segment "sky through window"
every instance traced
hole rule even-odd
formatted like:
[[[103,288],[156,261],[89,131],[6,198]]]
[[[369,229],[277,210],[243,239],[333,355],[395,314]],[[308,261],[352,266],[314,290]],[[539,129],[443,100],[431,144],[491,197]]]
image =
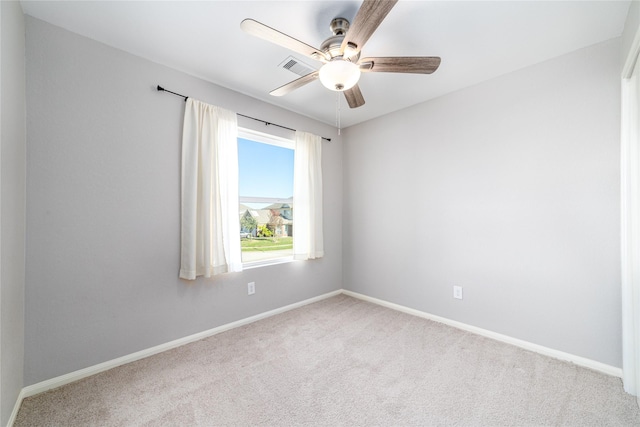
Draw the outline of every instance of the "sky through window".
[[[239,180],[239,195],[246,197],[273,197],[286,199],[293,196],[293,166],[294,150],[264,143],[252,141],[247,139],[238,138]]]

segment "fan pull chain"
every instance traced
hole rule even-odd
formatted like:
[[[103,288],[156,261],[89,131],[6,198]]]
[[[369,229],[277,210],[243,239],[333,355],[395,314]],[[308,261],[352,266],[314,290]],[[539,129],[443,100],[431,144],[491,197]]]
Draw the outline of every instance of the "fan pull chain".
[[[338,135],[340,135],[341,128],[340,121],[340,98],[341,92],[337,92],[336,95],[336,126],[338,130]]]

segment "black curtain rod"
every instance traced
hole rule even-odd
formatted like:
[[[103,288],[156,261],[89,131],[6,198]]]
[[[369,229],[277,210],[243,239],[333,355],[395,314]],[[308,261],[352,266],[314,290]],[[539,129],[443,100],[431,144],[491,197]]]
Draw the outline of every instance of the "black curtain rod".
[[[269,122],[249,116],[238,113],[235,113],[240,116],[257,121],[264,123],[267,126],[274,126],[278,127],[295,132],[297,130],[292,128]],[[184,98],[185,103],[189,97],[175,92],[170,91],[158,85],[157,87],[157,91],[162,91]],[[324,140],[330,142],[332,138],[320,137]]]

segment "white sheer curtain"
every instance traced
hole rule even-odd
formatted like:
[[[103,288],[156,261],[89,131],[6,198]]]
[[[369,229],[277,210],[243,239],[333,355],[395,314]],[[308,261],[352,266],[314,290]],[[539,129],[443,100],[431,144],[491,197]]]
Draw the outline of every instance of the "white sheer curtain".
[[[182,155],[181,259],[180,278],[193,280],[198,276],[210,277],[217,274],[242,270],[238,208],[238,163],[237,140],[237,115],[233,112],[189,98],[186,103],[184,121]]]
[[[302,260],[319,258],[324,255],[323,246],[322,185],[321,154],[321,137],[310,133],[297,131],[295,137],[294,168],[293,219],[293,245],[294,259]]]
[[[623,75],[622,90],[622,165],[622,266],[623,376],[624,390],[631,394],[638,396],[638,401],[640,405],[640,117],[640,67],[635,60],[635,65]]]

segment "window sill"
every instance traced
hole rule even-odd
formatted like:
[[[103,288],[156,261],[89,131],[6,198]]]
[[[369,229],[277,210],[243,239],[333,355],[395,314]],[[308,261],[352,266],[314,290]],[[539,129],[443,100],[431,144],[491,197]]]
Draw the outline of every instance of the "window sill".
[[[287,257],[277,258],[265,260],[248,262],[242,264],[244,270],[246,270],[261,267],[274,265],[294,262],[293,256],[289,256]]]

